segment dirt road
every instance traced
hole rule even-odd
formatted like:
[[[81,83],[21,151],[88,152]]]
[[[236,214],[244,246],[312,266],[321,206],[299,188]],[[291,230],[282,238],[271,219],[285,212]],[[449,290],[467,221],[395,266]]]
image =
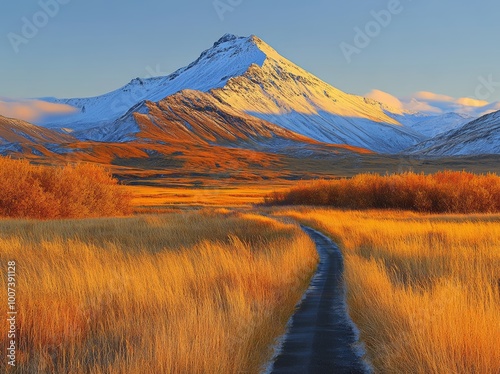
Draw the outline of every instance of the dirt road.
[[[288,332],[283,338],[283,343],[269,373],[372,373],[371,368],[362,359],[363,351],[358,345],[358,336],[356,327],[350,319],[346,309],[345,294],[345,285],[342,277],[343,271],[343,261],[341,252],[335,243],[325,236],[310,228],[302,226],[303,230],[315,241],[320,258],[320,262],[316,273],[303,299],[289,324]]]

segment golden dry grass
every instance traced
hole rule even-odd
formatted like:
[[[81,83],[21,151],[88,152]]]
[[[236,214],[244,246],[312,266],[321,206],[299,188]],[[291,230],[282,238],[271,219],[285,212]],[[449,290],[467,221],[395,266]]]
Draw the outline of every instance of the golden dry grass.
[[[260,203],[264,197],[274,191],[283,191],[291,186],[291,184],[278,186],[275,184],[254,183],[240,184],[229,184],[225,186],[217,185],[204,185],[198,188],[186,186],[172,187],[148,186],[124,186],[125,190],[133,197],[131,203],[136,211],[147,211],[153,209],[165,209],[190,206],[218,206],[222,207],[241,206],[249,206]]]
[[[500,372],[500,351],[497,346],[500,332],[500,217],[491,215],[451,216],[428,216],[406,212],[372,211],[362,212],[299,208],[294,210],[279,211],[279,215],[290,216],[325,232],[341,244],[345,258],[348,301],[351,316],[360,329],[371,361],[379,373],[468,373],[492,374]]]
[[[313,242],[296,226],[250,214],[242,215],[220,210],[129,218],[39,222],[0,220],[0,263],[16,260],[18,270],[18,373],[256,373],[269,357],[274,339],[284,332],[284,326],[305,289],[318,261]],[[6,347],[6,326],[3,322],[0,326],[1,347]],[[7,305],[6,292],[1,292],[0,305]],[[2,276],[1,287],[6,290],[5,280]]]

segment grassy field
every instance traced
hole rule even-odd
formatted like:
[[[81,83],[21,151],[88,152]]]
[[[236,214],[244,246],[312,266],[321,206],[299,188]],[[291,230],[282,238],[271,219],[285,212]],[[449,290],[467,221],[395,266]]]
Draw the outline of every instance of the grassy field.
[[[17,373],[256,373],[270,357],[272,345],[276,337],[282,334],[296,303],[306,289],[317,262],[317,255],[312,242],[297,226],[250,214],[237,214],[223,210],[173,214],[114,219],[38,221],[0,220],[0,262],[17,261],[18,352]],[[2,352],[7,345],[7,323],[1,323],[0,330]],[[0,305],[7,305],[6,292],[0,294]],[[1,277],[1,288],[6,289],[6,279]]]
[[[186,185],[173,187],[147,186],[124,186],[125,191],[132,197],[132,205],[135,212],[147,212],[189,207],[200,207],[204,206],[219,207],[251,207],[252,205],[261,203],[265,196],[270,194],[274,191],[281,191],[290,188],[290,183],[281,185],[261,183],[248,183],[244,185],[239,184],[212,186],[195,188]]]
[[[492,374],[500,372],[500,351],[497,346],[500,332],[500,215],[424,215],[415,213],[387,211],[367,211],[363,212],[305,208],[284,209],[276,211],[279,216],[293,217],[328,234],[341,245],[345,258],[348,301],[351,316],[361,331],[371,361],[379,373],[471,373]]]
[[[347,211],[301,207],[287,208],[251,207],[276,191],[274,203],[337,205],[344,208],[389,208],[433,212],[486,212],[499,210],[500,179],[496,175],[472,176],[466,173],[406,174],[387,177],[363,175],[349,179],[309,182],[290,188],[304,170],[290,170],[278,181],[241,175],[235,180],[213,179],[196,175],[187,180],[153,176],[147,185],[134,185],[139,179],[123,180],[130,184],[120,187],[106,170],[89,164],[54,168],[32,166],[26,162],[0,159],[4,184],[0,192],[0,216],[50,218],[129,215],[129,196],[134,213],[169,213],[131,217],[47,221],[0,219],[0,264],[16,261],[17,274],[17,369],[10,372],[31,373],[258,373],[271,354],[271,348],[304,292],[318,260],[314,245],[299,227],[253,213],[260,210],[292,218],[325,232],[340,244],[345,256],[350,314],[361,331],[370,359],[378,373],[500,373],[500,350],[496,349],[500,330],[500,215],[439,215],[383,210]],[[309,178],[325,176],[336,178],[328,159],[318,162]],[[8,323],[0,324],[0,346],[6,352]],[[375,155],[358,160],[360,171],[379,159]],[[435,164],[425,161],[417,166],[431,172]],[[347,155],[344,162],[337,160],[337,172],[346,165],[352,161]],[[400,158],[386,164],[392,169],[401,167]],[[7,292],[1,292],[0,305],[7,306]],[[1,286],[7,290],[6,278],[2,276]],[[4,370],[5,360],[0,360],[0,370]]]

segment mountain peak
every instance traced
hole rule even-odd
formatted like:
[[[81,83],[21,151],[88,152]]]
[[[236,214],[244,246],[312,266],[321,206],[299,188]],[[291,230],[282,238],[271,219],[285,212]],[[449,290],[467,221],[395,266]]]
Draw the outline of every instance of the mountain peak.
[[[235,34],[226,33],[216,42],[214,43],[214,47],[215,47],[223,43],[239,39],[243,39],[244,38],[234,35]]]
[[[239,45],[245,45],[249,46],[256,47],[265,53],[276,53],[273,48],[272,48],[260,38],[253,34],[247,37],[226,33],[217,41],[213,45],[211,49],[204,52],[207,53],[212,50],[216,49],[223,44],[227,44],[229,49],[231,46],[235,47]],[[247,47],[246,50],[251,49]]]
[[[249,40],[254,43],[257,44],[265,44],[265,43],[262,39],[257,36],[253,34],[249,36],[248,39]]]

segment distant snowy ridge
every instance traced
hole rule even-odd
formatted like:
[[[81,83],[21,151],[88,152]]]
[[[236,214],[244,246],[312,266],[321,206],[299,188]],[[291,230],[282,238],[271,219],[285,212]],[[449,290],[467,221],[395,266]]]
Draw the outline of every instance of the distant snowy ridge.
[[[483,116],[475,120],[471,121],[460,127],[447,132],[417,145],[409,149],[408,152],[428,156],[458,156],[477,155],[500,154],[500,111]]]
[[[452,130],[459,128],[469,122],[475,119],[474,117],[465,114],[453,113],[446,113],[446,114],[435,116],[431,116],[420,120],[415,123],[407,125],[417,132],[421,134],[430,138],[434,137]]]

